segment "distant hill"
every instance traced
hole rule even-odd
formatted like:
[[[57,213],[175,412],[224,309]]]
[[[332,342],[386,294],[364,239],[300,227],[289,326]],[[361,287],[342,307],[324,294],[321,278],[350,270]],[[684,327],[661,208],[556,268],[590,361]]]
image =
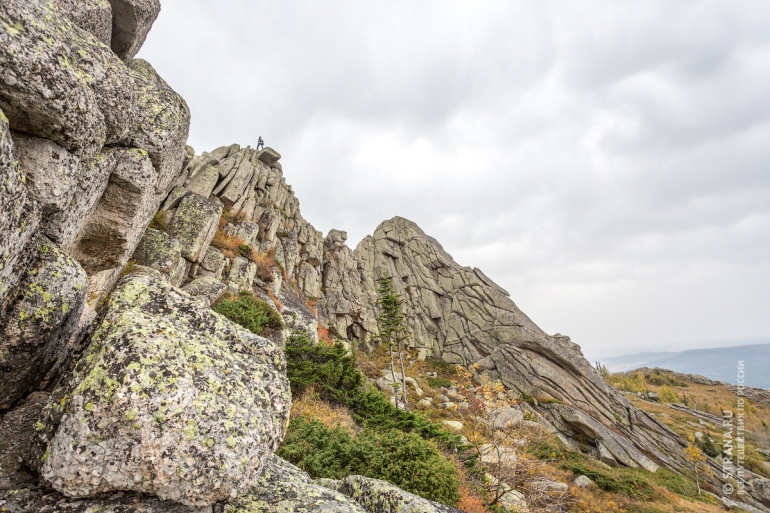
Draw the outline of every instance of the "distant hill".
[[[743,346],[689,350],[678,352],[648,352],[604,358],[599,361],[612,372],[621,372],[643,367],[659,367],[682,373],[702,375],[711,379],[736,384],[738,361],[744,361],[745,385],[756,388],[770,389],[770,343]]]

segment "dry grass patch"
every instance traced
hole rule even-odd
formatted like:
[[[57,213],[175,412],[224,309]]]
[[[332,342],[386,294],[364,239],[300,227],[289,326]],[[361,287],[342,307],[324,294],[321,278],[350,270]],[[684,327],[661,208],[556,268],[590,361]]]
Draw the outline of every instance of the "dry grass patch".
[[[307,390],[297,398],[294,398],[291,413],[292,418],[302,416],[310,417],[317,419],[328,427],[333,428],[340,427],[348,431],[353,435],[357,430],[357,426],[352,416],[347,408],[339,405],[335,405],[320,398],[319,394],[312,388]]]

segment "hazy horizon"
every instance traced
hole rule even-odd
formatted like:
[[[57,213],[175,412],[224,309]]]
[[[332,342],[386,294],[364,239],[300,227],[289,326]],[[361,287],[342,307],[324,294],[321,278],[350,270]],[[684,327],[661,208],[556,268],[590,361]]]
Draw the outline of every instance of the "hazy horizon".
[[[338,0],[310,2],[163,0],[161,13],[139,57],[146,58],[189,103],[193,116],[190,143],[199,152],[234,143],[255,146],[258,136],[282,154],[285,175],[300,200],[303,217],[325,233],[334,228],[348,231],[351,248],[383,221],[399,214],[417,223],[463,265],[477,267],[510,292],[514,302],[547,332],[567,334],[589,354],[627,354],[662,347],[677,351],[705,341],[770,338],[770,171],[770,30],[770,3],[703,1],[621,3],[608,1],[570,2],[489,1],[472,4],[456,1],[395,2]]]

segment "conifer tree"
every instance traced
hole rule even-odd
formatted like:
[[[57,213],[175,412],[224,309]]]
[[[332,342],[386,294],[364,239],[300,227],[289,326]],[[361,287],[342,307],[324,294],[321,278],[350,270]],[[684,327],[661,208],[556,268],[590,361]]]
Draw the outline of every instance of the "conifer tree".
[[[402,300],[400,295],[396,293],[392,283],[383,270],[382,278],[378,282],[378,299],[377,303],[379,308],[378,326],[380,333],[380,341],[389,345],[390,357],[391,376],[395,379],[395,363],[394,346],[396,346],[401,369],[401,382],[398,386],[394,381],[396,406],[398,407],[399,399],[399,389],[403,399],[404,409],[409,409],[406,386],[406,379],[403,361],[403,344],[407,335],[402,312]]]

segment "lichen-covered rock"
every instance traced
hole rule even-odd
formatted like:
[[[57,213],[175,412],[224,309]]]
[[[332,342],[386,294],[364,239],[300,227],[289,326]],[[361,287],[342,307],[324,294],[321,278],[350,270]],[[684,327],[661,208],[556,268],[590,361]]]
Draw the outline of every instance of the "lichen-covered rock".
[[[237,291],[242,289],[249,290],[253,284],[257,269],[256,264],[243,257],[237,257],[232,264],[228,279],[228,283],[230,287]]]
[[[82,268],[48,239],[41,235],[37,237],[36,256],[25,272],[15,295],[9,302],[5,317],[0,325],[0,409],[6,409],[37,385],[54,365],[65,358],[67,342],[75,329],[85,303],[87,288],[87,278]]]
[[[306,473],[275,455],[271,455],[266,463],[262,474],[249,492],[228,503],[224,513],[364,513],[364,509],[344,495],[334,490],[323,487],[312,481]]]
[[[111,43],[112,35],[112,12],[110,4],[107,0],[54,0],[60,10],[73,24],[90,33],[100,41],[109,47]]]
[[[42,227],[45,234],[55,241],[59,241],[64,221],[62,214],[68,214],[69,206],[77,189],[80,167],[80,159],[49,139],[34,137],[19,133],[12,133],[14,145],[20,168],[26,176],[29,189],[40,205],[42,217]]]
[[[211,195],[219,179],[219,173],[217,168],[209,165],[194,175],[186,185],[187,190],[200,196],[207,198]]]
[[[393,512],[404,513],[462,513],[461,510],[431,501],[405,491],[387,482],[360,476],[350,476],[342,480],[340,492],[356,501],[369,513],[389,513]]]
[[[182,256],[190,262],[201,262],[216,232],[223,207],[221,203],[204,198],[195,194],[188,194],[181,201],[177,210],[169,223],[168,234],[180,241],[182,249]]]
[[[41,461],[40,475],[57,490],[71,497],[87,497],[98,493],[125,490],[147,493],[192,506],[208,505],[245,493],[259,475],[265,458],[277,448],[286,428],[291,401],[283,353],[273,343],[244,330],[164,281],[158,272],[144,267],[124,278],[111,296],[103,320],[91,339],[89,347],[67,383],[53,395],[62,399],[50,404],[41,431],[53,436]]]
[[[79,500],[74,500],[45,488],[32,486],[13,490],[0,491],[0,502],[8,513],[14,513],[212,513],[212,507],[190,507],[169,501],[161,501],[154,497],[133,493],[118,493],[106,498]]]
[[[186,142],[188,137],[190,124],[190,112],[186,103],[157,73],[149,63],[141,59],[135,59],[130,62],[131,77],[136,87],[137,117],[135,128],[130,135],[130,145],[147,151],[158,173],[158,178],[155,186],[160,202],[166,196],[181,173],[187,152]],[[157,3],[157,0],[136,0],[136,4],[141,3]],[[113,0],[113,12],[116,5]],[[116,0],[122,3],[126,0]],[[132,4],[135,0],[128,0]]]
[[[43,0],[5,0],[0,5],[0,37],[3,41],[0,51],[0,104],[10,120],[12,129],[50,139],[67,149],[87,158],[94,156],[106,143],[125,143],[138,124],[136,86],[129,70],[113,52],[92,35],[76,28],[54,3]]]
[[[83,222],[72,253],[90,275],[109,269],[123,266],[135,249],[145,229],[157,208],[154,186],[157,178],[157,173],[145,151],[137,149],[125,150],[115,150],[116,165],[111,174],[107,187],[96,205]]]
[[[142,239],[133,254],[132,259],[136,264],[152,268],[163,274],[172,285],[179,286],[185,277],[185,272],[187,268],[187,262],[181,255],[181,245],[178,240],[159,230],[147,229]]]
[[[183,290],[192,296],[203,300],[207,306],[212,306],[222,295],[226,290],[225,284],[215,278],[207,277],[200,277],[183,286]]]
[[[201,264],[201,270],[199,271],[201,275],[211,277],[217,280],[221,280],[227,261],[226,257],[217,249],[212,247],[209,247]]]
[[[132,59],[140,50],[154,22],[157,18],[161,8],[159,0],[108,0],[112,6],[113,25],[111,48],[120,58],[127,61]]]
[[[17,164],[7,118],[0,109],[0,213],[0,283],[0,322],[2,322],[2,310],[7,296],[17,284],[31,255],[31,251],[26,250],[28,242],[39,226],[40,215],[38,206],[28,189],[25,176]]]
[[[23,488],[35,483],[37,477],[22,463],[32,441],[35,431],[35,427],[41,412],[48,400],[49,394],[42,392],[35,392],[26,397],[22,404],[0,417],[0,499],[4,490]],[[7,508],[6,511],[14,511]]]

